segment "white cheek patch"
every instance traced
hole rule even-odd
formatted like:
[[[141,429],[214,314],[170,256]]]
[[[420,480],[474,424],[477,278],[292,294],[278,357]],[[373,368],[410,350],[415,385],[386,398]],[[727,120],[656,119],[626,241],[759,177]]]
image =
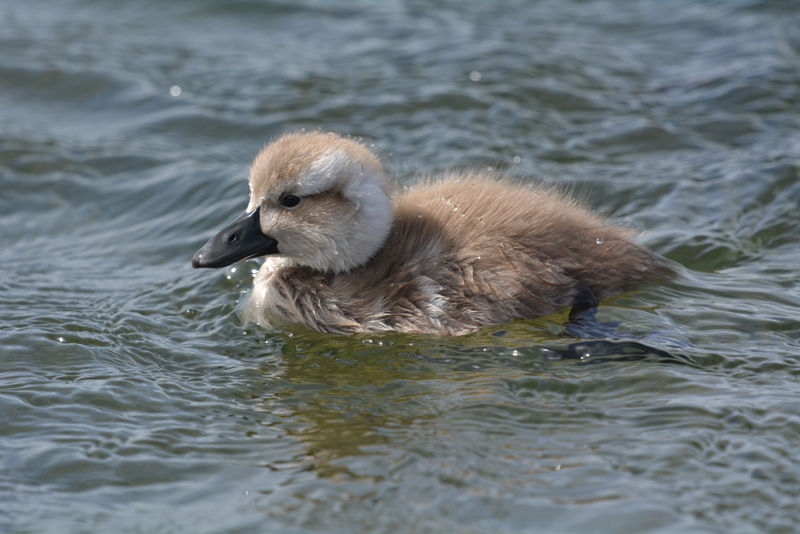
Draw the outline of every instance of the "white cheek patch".
[[[301,188],[301,194],[312,194],[329,190],[337,184],[341,184],[343,196],[353,205],[355,216],[352,226],[329,236],[334,251],[327,250],[323,255],[330,253],[323,261],[326,267],[342,273],[365,263],[377,252],[384,242],[391,228],[393,216],[393,204],[384,189],[385,177],[381,169],[355,159],[344,149],[331,149],[301,173],[298,181]]]
[[[299,174],[297,184],[299,188],[299,193],[306,196],[314,195],[329,190],[337,180],[342,176],[353,173],[354,168],[359,166],[352,161],[344,150],[340,149],[330,149],[305,169]]]
[[[353,246],[358,248],[360,252],[368,257],[372,256],[384,242],[391,226],[393,215],[393,204],[382,188],[383,175],[372,169],[364,169],[361,173],[347,184],[343,192],[345,197],[356,205],[357,214],[356,219],[360,226],[360,234],[353,239]]]

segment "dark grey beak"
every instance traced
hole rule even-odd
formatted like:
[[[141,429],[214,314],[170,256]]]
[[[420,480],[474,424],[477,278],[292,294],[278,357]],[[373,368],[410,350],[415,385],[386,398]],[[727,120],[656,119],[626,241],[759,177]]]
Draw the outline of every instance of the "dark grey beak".
[[[192,267],[197,268],[218,268],[225,267],[242,260],[278,253],[277,241],[263,233],[260,228],[259,215],[259,208],[250,213],[244,213],[205,244],[192,258]]]

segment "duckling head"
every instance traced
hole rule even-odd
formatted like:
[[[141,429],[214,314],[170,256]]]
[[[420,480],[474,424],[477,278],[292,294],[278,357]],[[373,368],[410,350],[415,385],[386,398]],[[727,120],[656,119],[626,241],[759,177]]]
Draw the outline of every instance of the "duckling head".
[[[382,165],[375,155],[358,142],[335,134],[316,131],[284,135],[265,147],[254,159],[249,173],[250,201],[244,213],[201,248],[192,259],[193,267],[224,267],[242,260],[273,254],[282,256],[291,264],[308,266],[322,271],[345,272],[364,264],[380,249],[389,234],[393,213],[388,184]]]

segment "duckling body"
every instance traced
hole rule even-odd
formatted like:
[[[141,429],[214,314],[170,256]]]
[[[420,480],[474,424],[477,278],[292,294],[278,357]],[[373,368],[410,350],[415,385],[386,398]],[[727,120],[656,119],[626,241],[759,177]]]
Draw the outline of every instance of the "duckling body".
[[[266,253],[267,259],[255,278],[253,289],[242,311],[246,320],[277,326],[299,323],[318,331],[345,334],[390,330],[441,335],[460,335],[486,325],[545,315],[584,300],[611,296],[647,279],[660,265],[658,257],[632,240],[630,230],[608,224],[552,190],[529,187],[477,173],[444,176],[438,181],[417,185],[392,200],[381,164],[365,147],[347,138],[319,132],[286,135],[264,149],[251,167],[251,201],[245,214],[201,249],[193,260],[194,267],[217,267]],[[230,251],[244,240],[251,244],[245,251]]]

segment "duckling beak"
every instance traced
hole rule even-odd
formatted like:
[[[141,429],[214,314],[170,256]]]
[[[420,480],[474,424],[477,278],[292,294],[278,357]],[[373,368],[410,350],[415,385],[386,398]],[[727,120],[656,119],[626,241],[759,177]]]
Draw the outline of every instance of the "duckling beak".
[[[208,241],[192,258],[192,267],[197,268],[219,268],[227,266],[242,260],[278,253],[278,242],[261,231],[259,220],[259,208],[250,213],[246,212]]]

